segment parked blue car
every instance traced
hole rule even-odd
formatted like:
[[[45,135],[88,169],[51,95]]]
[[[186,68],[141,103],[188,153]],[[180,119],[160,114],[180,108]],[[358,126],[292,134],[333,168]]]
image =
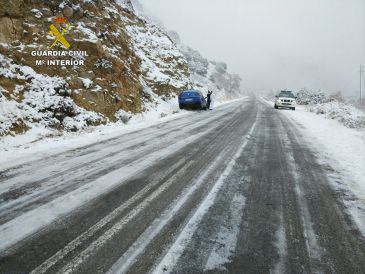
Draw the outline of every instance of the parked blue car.
[[[181,92],[178,97],[179,107],[181,109],[202,109],[206,110],[207,108],[207,103],[205,98],[200,91],[194,90],[188,90]]]

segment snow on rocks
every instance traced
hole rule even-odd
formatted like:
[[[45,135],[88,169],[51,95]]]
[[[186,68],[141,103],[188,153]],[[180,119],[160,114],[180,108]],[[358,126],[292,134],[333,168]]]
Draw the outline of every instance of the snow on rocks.
[[[92,124],[96,124],[101,122],[105,119],[95,112],[87,111],[76,105],[73,100],[69,97],[69,92],[65,80],[59,77],[53,77],[37,73],[30,67],[13,64],[12,60],[0,54],[0,62],[4,65],[0,70],[0,76],[11,79],[13,81],[23,81],[24,85],[19,87],[19,92],[24,99],[19,102],[7,99],[4,95],[6,92],[3,88],[1,93],[5,93],[0,98],[1,111],[0,114],[0,135],[8,134],[14,127],[14,123],[23,123],[30,128],[38,124],[46,127],[70,130],[78,130]]]
[[[6,91],[2,88],[0,91],[0,135],[1,135],[7,132],[10,132],[14,126],[15,125],[21,126],[22,122],[21,123],[22,115],[21,111],[19,108],[19,104],[14,100],[9,100],[4,96],[1,94]]]
[[[76,31],[77,31],[83,34],[86,37],[82,40],[86,40],[89,41],[93,43],[96,43],[98,40],[98,38],[95,32],[86,26],[84,23],[81,22],[80,21],[76,27]]]
[[[79,77],[82,82],[83,82],[83,86],[87,89],[91,87],[93,83],[93,81],[88,78],[85,78]]]
[[[127,33],[132,38],[134,51],[141,60],[142,75],[143,74],[146,82],[155,82],[163,84],[166,83],[179,89],[186,87],[189,83],[189,74],[185,67],[179,64],[186,65],[186,62],[182,54],[164,32],[157,27],[149,23],[146,23],[148,28],[141,27],[136,24],[131,24],[126,26]]]

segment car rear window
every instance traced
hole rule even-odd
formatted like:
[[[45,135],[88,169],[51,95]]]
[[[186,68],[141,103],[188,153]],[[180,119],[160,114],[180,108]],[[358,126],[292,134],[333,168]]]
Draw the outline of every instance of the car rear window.
[[[195,91],[187,91],[182,93],[181,92],[181,96],[185,96],[183,97],[188,96],[200,96],[200,93]]]

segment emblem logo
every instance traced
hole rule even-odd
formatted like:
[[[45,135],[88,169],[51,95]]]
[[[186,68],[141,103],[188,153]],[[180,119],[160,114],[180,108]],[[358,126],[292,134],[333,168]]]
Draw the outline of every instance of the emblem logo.
[[[70,48],[70,43],[65,39],[64,34],[65,34],[69,31],[70,27],[70,24],[68,23],[66,18],[62,17],[56,17],[54,20],[54,22],[61,25],[65,25],[65,28],[62,27],[61,31],[60,32],[54,24],[51,24],[50,27],[50,34],[54,36],[55,37],[55,41],[51,44],[50,48],[53,48],[57,43],[61,43],[66,49]]]

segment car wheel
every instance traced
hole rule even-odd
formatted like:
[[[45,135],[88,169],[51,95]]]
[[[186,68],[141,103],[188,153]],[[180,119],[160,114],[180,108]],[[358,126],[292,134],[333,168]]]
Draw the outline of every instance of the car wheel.
[[[183,110],[181,109],[183,109],[183,105],[179,105],[179,109]]]
[[[278,109],[278,107],[275,103],[274,108],[277,109]]]
[[[295,111],[295,107],[293,107],[292,110]]]

